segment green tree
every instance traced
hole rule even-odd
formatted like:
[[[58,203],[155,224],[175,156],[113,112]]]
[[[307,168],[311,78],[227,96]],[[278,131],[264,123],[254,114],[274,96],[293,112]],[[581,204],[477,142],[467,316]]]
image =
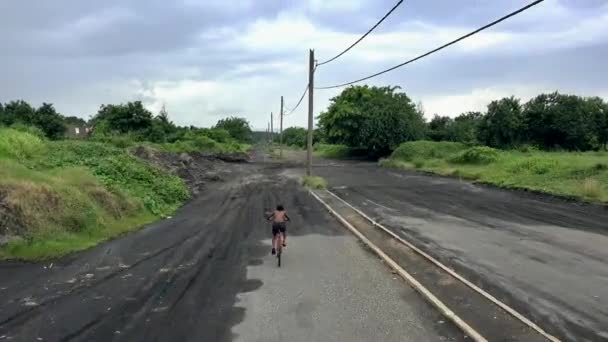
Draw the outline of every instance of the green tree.
[[[157,116],[152,119],[151,124],[146,130],[143,134],[143,139],[153,142],[158,143],[163,143],[168,142],[173,137],[176,132],[177,128],[174,123],[170,121],[168,113],[164,105],[163,105]]]
[[[232,116],[234,117],[231,117],[219,120],[216,125],[215,128],[223,129],[229,132],[231,137],[240,142],[251,142],[252,132],[249,122],[246,119]]]
[[[306,147],[307,143],[307,130],[303,128],[297,127],[289,127],[283,131],[283,143],[288,146],[294,146],[302,148]]]
[[[81,118],[74,116],[67,116],[69,117],[64,117],[64,123],[65,125],[81,127],[82,126],[87,126],[87,121]]]
[[[59,139],[63,137],[66,129],[63,117],[58,113],[56,111],[52,104],[44,103],[36,110],[32,118],[31,124],[32,124],[40,128],[44,132],[45,136],[51,139]]]
[[[396,91],[399,87],[352,86],[342,91],[340,95],[331,99],[329,108],[319,116],[319,128],[323,131],[328,142],[342,144],[352,147],[361,147],[367,149],[371,154],[383,155],[388,153],[402,142],[422,138],[424,134],[425,126],[422,115],[407,95]]]
[[[228,131],[222,128],[214,128],[210,129],[205,129],[206,131],[206,135],[217,142],[222,143],[228,143],[234,140]]]
[[[3,115],[0,119],[3,124],[7,126],[17,123],[22,123],[28,125],[32,125],[32,120],[34,116],[35,110],[30,104],[22,100],[12,101],[4,105]]]
[[[431,140],[435,141],[439,141],[448,140],[448,128],[452,125],[453,121],[452,119],[446,116],[440,116],[436,114],[431,120],[428,125],[428,136]]]
[[[585,111],[589,112],[594,121],[594,129],[597,137],[598,143],[598,148],[601,147],[606,149],[608,144],[608,104],[602,98],[596,97],[592,97],[586,98],[584,100]]]
[[[96,115],[92,120],[96,126],[102,121],[107,122],[107,129],[111,132],[122,133],[137,132],[141,133],[152,126],[152,122],[153,116],[151,112],[144,108],[142,102],[140,101],[117,105],[102,105]]]
[[[605,143],[607,137],[604,130],[606,126],[605,104],[601,98],[583,98],[578,96],[555,93],[541,94],[527,102],[524,107],[524,113],[526,138],[532,143],[547,148],[559,147],[571,150],[587,150],[597,148]]]
[[[506,98],[496,101],[492,101],[488,106],[487,113],[480,122],[478,138],[481,143],[489,146],[501,148],[507,148],[514,147],[521,143],[523,138],[524,122],[520,100],[513,97]]]
[[[170,124],[169,115],[166,109],[165,105],[163,105],[159,113],[156,118],[160,121],[166,124]]]
[[[151,124],[142,135],[142,139],[156,143],[163,143],[167,142],[167,137],[168,135],[167,130],[166,123],[158,118],[152,118]]]
[[[447,128],[447,140],[466,144],[473,145],[478,143],[477,137],[480,123],[484,116],[479,112],[466,112],[456,117]]]

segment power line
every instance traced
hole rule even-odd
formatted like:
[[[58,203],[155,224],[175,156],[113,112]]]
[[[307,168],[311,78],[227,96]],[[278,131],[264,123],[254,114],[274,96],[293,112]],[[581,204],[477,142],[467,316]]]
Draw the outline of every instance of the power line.
[[[288,116],[292,114],[299,106],[302,102],[308,90],[308,84],[307,84],[305,89],[301,97],[294,108],[290,110],[287,114],[284,114],[284,116]]]
[[[380,21],[379,21],[371,28],[361,37],[346,49],[337,55],[330,59],[321,63],[317,63],[316,66],[320,66],[328,63],[338,58],[347,52],[360,42],[385,20],[388,16],[402,4],[404,0],[399,0],[393,7],[390,11],[386,13],[384,17],[382,17]]]
[[[318,87],[314,89],[328,89],[341,87],[364,81],[391,71],[416,61],[443,49],[460,41],[476,34],[499,23],[524,11],[544,1],[545,0],[537,0],[525,6],[490,23],[457,39],[452,41],[426,53],[390,68],[382,71],[360,79],[353,81],[332,86]]]

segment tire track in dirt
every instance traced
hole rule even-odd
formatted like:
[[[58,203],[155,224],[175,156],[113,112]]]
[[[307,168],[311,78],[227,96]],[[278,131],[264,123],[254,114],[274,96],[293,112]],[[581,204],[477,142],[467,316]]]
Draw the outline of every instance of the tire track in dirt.
[[[245,172],[227,184],[219,185],[205,197],[195,200],[178,213],[174,219],[163,221],[151,227],[59,261],[54,272],[41,273],[36,264],[36,279],[22,279],[29,283],[27,287],[11,289],[2,296],[14,304],[0,312],[0,336],[5,335],[17,340],[63,340],[67,341],[124,340],[201,340],[227,341],[232,339],[230,328],[244,317],[243,308],[234,307],[237,294],[254,290],[262,284],[261,280],[246,279],[246,265],[259,263],[260,258],[268,254],[268,247],[259,243],[270,236],[268,225],[263,219],[264,210],[281,202],[292,209],[294,225],[291,235],[310,234],[320,218],[311,207],[315,206],[295,181],[278,176],[281,169],[275,166],[253,165],[244,168]],[[40,288],[39,283],[56,282],[67,276],[86,281],[60,285],[50,294]],[[36,298],[38,305],[24,308],[19,301],[26,293]],[[114,262],[114,267],[107,268],[107,260]],[[35,265],[24,265],[22,274],[26,274],[27,268]],[[89,272],[96,274],[89,279],[85,278]],[[20,275],[17,268],[12,274]],[[104,269],[98,272],[90,269]]]

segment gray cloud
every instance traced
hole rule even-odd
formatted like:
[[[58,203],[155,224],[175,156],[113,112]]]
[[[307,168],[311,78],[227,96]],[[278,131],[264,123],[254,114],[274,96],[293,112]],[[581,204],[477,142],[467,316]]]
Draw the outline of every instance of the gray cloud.
[[[120,0],[96,1],[64,0],[60,2],[25,0],[0,2],[0,101],[22,98],[35,103],[54,102],[59,110],[70,115],[88,116],[96,111],[100,104],[143,99],[153,110],[165,102],[175,121],[184,124],[211,125],[222,115],[246,115],[255,127],[266,127],[267,112],[278,111],[278,96],[285,95],[287,104],[295,104],[306,82],[307,48],[316,46],[318,59],[332,56],[368,28],[394,4],[394,0],[258,1],[182,0],[178,1]],[[454,95],[482,103],[485,98],[474,99],[479,93],[497,95],[520,89],[551,89],[597,95],[608,94],[602,75],[608,74],[608,68],[602,59],[608,52],[608,25],[608,4],[602,0],[555,0],[546,2],[522,16],[498,26],[474,45],[455,47],[370,82],[374,84],[396,84],[425,102],[428,109],[441,111]],[[435,2],[407,1],[372,35],[351,53],[318,71],[318,85],[351,80],[394,64],[447,40],[527,3],[523,1],[440,0]],[[322,111],[336,91],[317,92],[316,111]],[[303,106],[286,123],[305,125]]]

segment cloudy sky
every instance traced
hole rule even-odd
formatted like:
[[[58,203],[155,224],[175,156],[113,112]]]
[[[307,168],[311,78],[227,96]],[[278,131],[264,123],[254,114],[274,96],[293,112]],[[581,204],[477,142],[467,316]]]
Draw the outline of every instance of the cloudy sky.
[[[164,103],[173,121],[182,125],[210,126],[227,115],[245,116],[256,129],[266,127],[270,111],[278,112],[281,94],[285,96],[286,108],[295,105],[307,82],[308,49],[314,47],[318,61],[326,60],[348,46],[388,11],[397,0],[112,0],[96,1],[74,0],[3,0],[0,5],[0,101],[24,99],[34,104],[51,101],[62,114],[88,117],[96,112],[100,104],[142,100],[150,110],[158,111]],[[525,100],[541,92],[558,90],[583,95],[608,97],[608,0],[547,0],[538,6],[481,34],[429,57],[367,82],[376,85],[398,85],[417,102],[421,101],[428,117],[435,113],[453,116],[468,110],[482,110],[489,101],[504,96],[515,95]],[[457,37],[526,4],[529,0],[407,0],[376,31],[343,57],[316,70],[316,84],[320,86],[349,81],[397,64]],[[340,88],[315,92],[315,114],[325,109],[330,98],[338,94]],[[286,119],[285,126],[306,125],[305,103]]]

